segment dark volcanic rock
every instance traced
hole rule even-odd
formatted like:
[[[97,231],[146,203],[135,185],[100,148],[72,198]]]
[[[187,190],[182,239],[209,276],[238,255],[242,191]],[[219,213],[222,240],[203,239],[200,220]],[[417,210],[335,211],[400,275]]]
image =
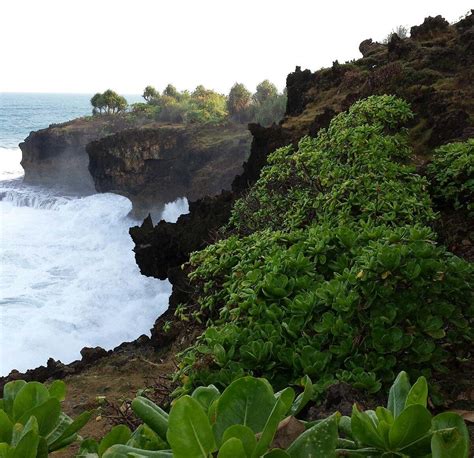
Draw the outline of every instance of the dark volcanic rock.
[[[125,130],[90,143],[86,148],[90,158],[89,169],[94,181],[96,189],[101,192],[113,192],[124,195],[132,201],[135,215],[143,217],[150,212],[153,217],[160,214],[165,203],[174,201],[177,197],[186,197],[190,200],[196,200],[202,197],[216,195],[224,189],[229,189],[233,179],[242,169],[242,165],[248,156],[251,137],[245,126],[238,124],[230,124],[226,126],[164,126]]]
[[[449,27],[449,23],[441,16],[439,15],[435,17],[428,16],[421,25],[417,26],[413,26],[410,31],[411,38],[418,40],[426,40],[432,38],[441,32],[447,31]]]
[[[80,118],[66,123],[52,125],[48,128],[32,132],[19,146],[22,152],[22,159],[21,164],[25,171],[24,182],[52,186],[60,186],[74,191],[89,192],[94,192],[94,185],[88,170],[89,161],[85,148],[88,143],[125,127],[125,121],[119,117],[104,116],[91,119]]]

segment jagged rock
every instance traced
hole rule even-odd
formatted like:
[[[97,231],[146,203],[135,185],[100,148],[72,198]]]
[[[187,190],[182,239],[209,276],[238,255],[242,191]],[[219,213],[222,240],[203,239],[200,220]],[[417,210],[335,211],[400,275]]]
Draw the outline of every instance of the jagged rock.
[[[85,150],[86,145],[90,142],[109,134],[125,128],[128,124],[122,117],[102,116],[91,119],[81,118],[61,124],[52,124],[48,128],[32,132],[19,146],[22,152],[22,159],[21,164],[25,171],[24,179],[25,183],[53,186],[57,185],[72,191],[86,192],[94,192],[94,185],[88,170],[89,160]]]
[[[384,49],[384,45],[381,44],[373,41],[372,39],[366,39],[359,44],[359,50],[361,53],[363,57],[368,57],[373,54],[378,52],[379,51]]]
[[[100,347],[96,346],[98,347],[85,347],[81,349],[80,353],[82,357],[82,362],[86,364],[91,363],[105,356],[107,356],[108,352],[104,349]]]
[[[90,143],[86,149],[90,159],[89,168],[97,190],[101,192],[114,192],[128,197],[132,202],[135,215],[143,217],[151,212],[153,219],[160,215],[165,203],[174,201],[179,197],[186,197],[190,200],[196,200],[202,197],[216,195],[224,189],[229,189],[233,179],[242,169],[242,165],[248,155],[250,148],[250,135],[245,126],[238,124],[230,124],[226,126],[164,126],[152,128],[129,129]]]
[[[410,31],[410,35],[412,39],[419,40],[424,40],[432,38],[441,32],[448,30],[450,24],[440,15],[434,17],[428,16],[421,25],[417,26],[413,26]]]

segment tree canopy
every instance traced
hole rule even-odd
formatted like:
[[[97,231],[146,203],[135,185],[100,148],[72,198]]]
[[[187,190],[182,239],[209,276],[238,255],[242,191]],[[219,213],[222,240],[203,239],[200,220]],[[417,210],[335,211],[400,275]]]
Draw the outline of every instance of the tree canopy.
[[[103,112],[109,114],[114,114],[125,111],[128,107],[128,103],[125,98],[114,91],[109,89],[102,93],[97,93],[91,98],[90,102],[93,107],[93,114],[102,114]]]

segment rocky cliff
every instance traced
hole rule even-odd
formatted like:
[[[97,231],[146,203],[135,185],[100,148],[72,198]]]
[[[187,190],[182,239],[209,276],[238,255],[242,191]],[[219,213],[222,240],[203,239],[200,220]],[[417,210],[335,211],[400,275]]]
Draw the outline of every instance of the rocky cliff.
[[[177,197],[186,197],[190,200],[196,200],[205,196],[212,196],[218,194],[224,189],[229,189],[233,178],[242,171],[242,164],[248,158],[251,137],[246,127],[239,124],[230,124],[223,126],[175,125],[128,129],[92,142],[86,148],[89,158],[89,170],[92,176],[97,190],[101,192],[112,192],[124,195],[132,201],[135,214],[143,217],[151,213],[155,221],[161,212],[165,203],[174,201]]]
[[[24,182],[32,184],[40,184],[50,186],[61,186],[73,191],[93,192],[94,185],[88,169],[89,160],[85,150],[86,145],[90,142],[126,127],[127,122],[121,118],[105,116],[95,118],[82,118],[60,124],[54,124],[45,129],[33,132],[19,145],[22,152],[22,159],[21,164],[25,171]]]
[[[170,300],[170,309],[164,318],[158,319],[152,331],[152,341],[162,345],[163,319],[169,319],[176,304],[192,300],[181,265],[188,257],[190,252],[200,249],[214,240],[215,231],[227,221],[233,201],[256,181],[269,153],[282,146],[296,142],[305,135],[316,135],[318,130],[328,125],[333,116],[346,109],[357,100],[375,94],[393,94],[404,98],[410,102],[416,115],[410,127],[410,135],[416,155],[414,159],[422,169],[434,148],[450,141],[472,137],[474,130],[474,15],[470,14],[455,25],[451,25],[441,17],[427,18],[421,25],[411,28],[411,38],[402,39],[394,34],[387,44],[376,43],[369,39],[359,45],[363,58],[343,64],[334,61],[332,67],[313,72],[298,68],[287,77],[288,102],[285,118],[277,125],[267,128],[256,125],[249,125],[253,138],[250,157],[244,167],[244,172],[233,181],[232,192],[192,203],[189,214],[179,218],[176,224],[162,222],[155,226],[148,220],[130,230],[135,246],[136,260],[143,274],[160,278],[169,278],[173,285],[173,293]]]

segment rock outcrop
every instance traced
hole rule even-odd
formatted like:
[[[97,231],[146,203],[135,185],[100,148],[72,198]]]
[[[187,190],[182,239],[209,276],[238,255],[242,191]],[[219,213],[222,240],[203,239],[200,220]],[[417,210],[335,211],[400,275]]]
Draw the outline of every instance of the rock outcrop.
[[[86,145],[92,141],[122,129],[127,125],[126,121],[118,117],[103,116],[92,119],[82,118],[60,124],[52,124],[48,128],[32,132],[19,146],[22,152],[22,159],[21,164],[25,171],[24,182],[31,184],[38,184],[50,186],[60,186],[72,191],[85,192],[94,192],[94,185],[88,169],[89,160],[85,150]]]
[[[233,201],[256,181],[269,153],[282,146],[296,142],[305,135],[316,135],[318,130],[328,125],[333,116],[347,109],[357,100],[376,94],[394,94],[409,100],[416,115],[410,127],[410,135],[416,156],[415,161],[421,166],[428,161],[434,147],[452,141],[473,137],[474,101],[474,15],[470,14],[455,25],[446,24],[442,17],[427,18],[423,24],[412,30],[413,38],[402,39],[394,34],[387,45],[365,40],[361,45],[362,59],[345,64],[333,63],[332,67],[313,72],[298,68],[287,77],[288,100],[285,118],[279,124],[266,128],[256,125],[249,125],[253,138],[250,155],[242,175],[236,177],[232,185],[232,192],[191,203],[189,214],[179,218],[176,224],[160,223],[155,226],[148,220],[140,227],[131,228],[130,232],[135,244],[136,260],[143,274],[160,278],[169,278],[174,287],[167,316],[171,316],[176,303],[189,303],[192,307],[192,292],[187,286],[185,274],[179,266],[188,259],[190,252],[200,249],[215,240],[215,233],[228,219]],[[161,334],[164,318],[159,318],[152,331],[152,344],[160,345],[162,340],[153,338]]]
[[[159,216],[165,203],[174,201],[177,197],[186,197],[190,200],[196,200],[203,197],[216,195],[225,189],[230,189],[233,178],[241,172],[243,162],[247,159],[250,149],[251,136],[246,127],[240,124],[229,124],[225,126],[179,125],[150,127],[135,129],[128,129],[89,143],[86,148],[89,158],[89,170],[92,176],[97,190],[101,192],[112,192],[126,196],[132,201],[135,215],[143,217],[151,213],[154,220]]]

